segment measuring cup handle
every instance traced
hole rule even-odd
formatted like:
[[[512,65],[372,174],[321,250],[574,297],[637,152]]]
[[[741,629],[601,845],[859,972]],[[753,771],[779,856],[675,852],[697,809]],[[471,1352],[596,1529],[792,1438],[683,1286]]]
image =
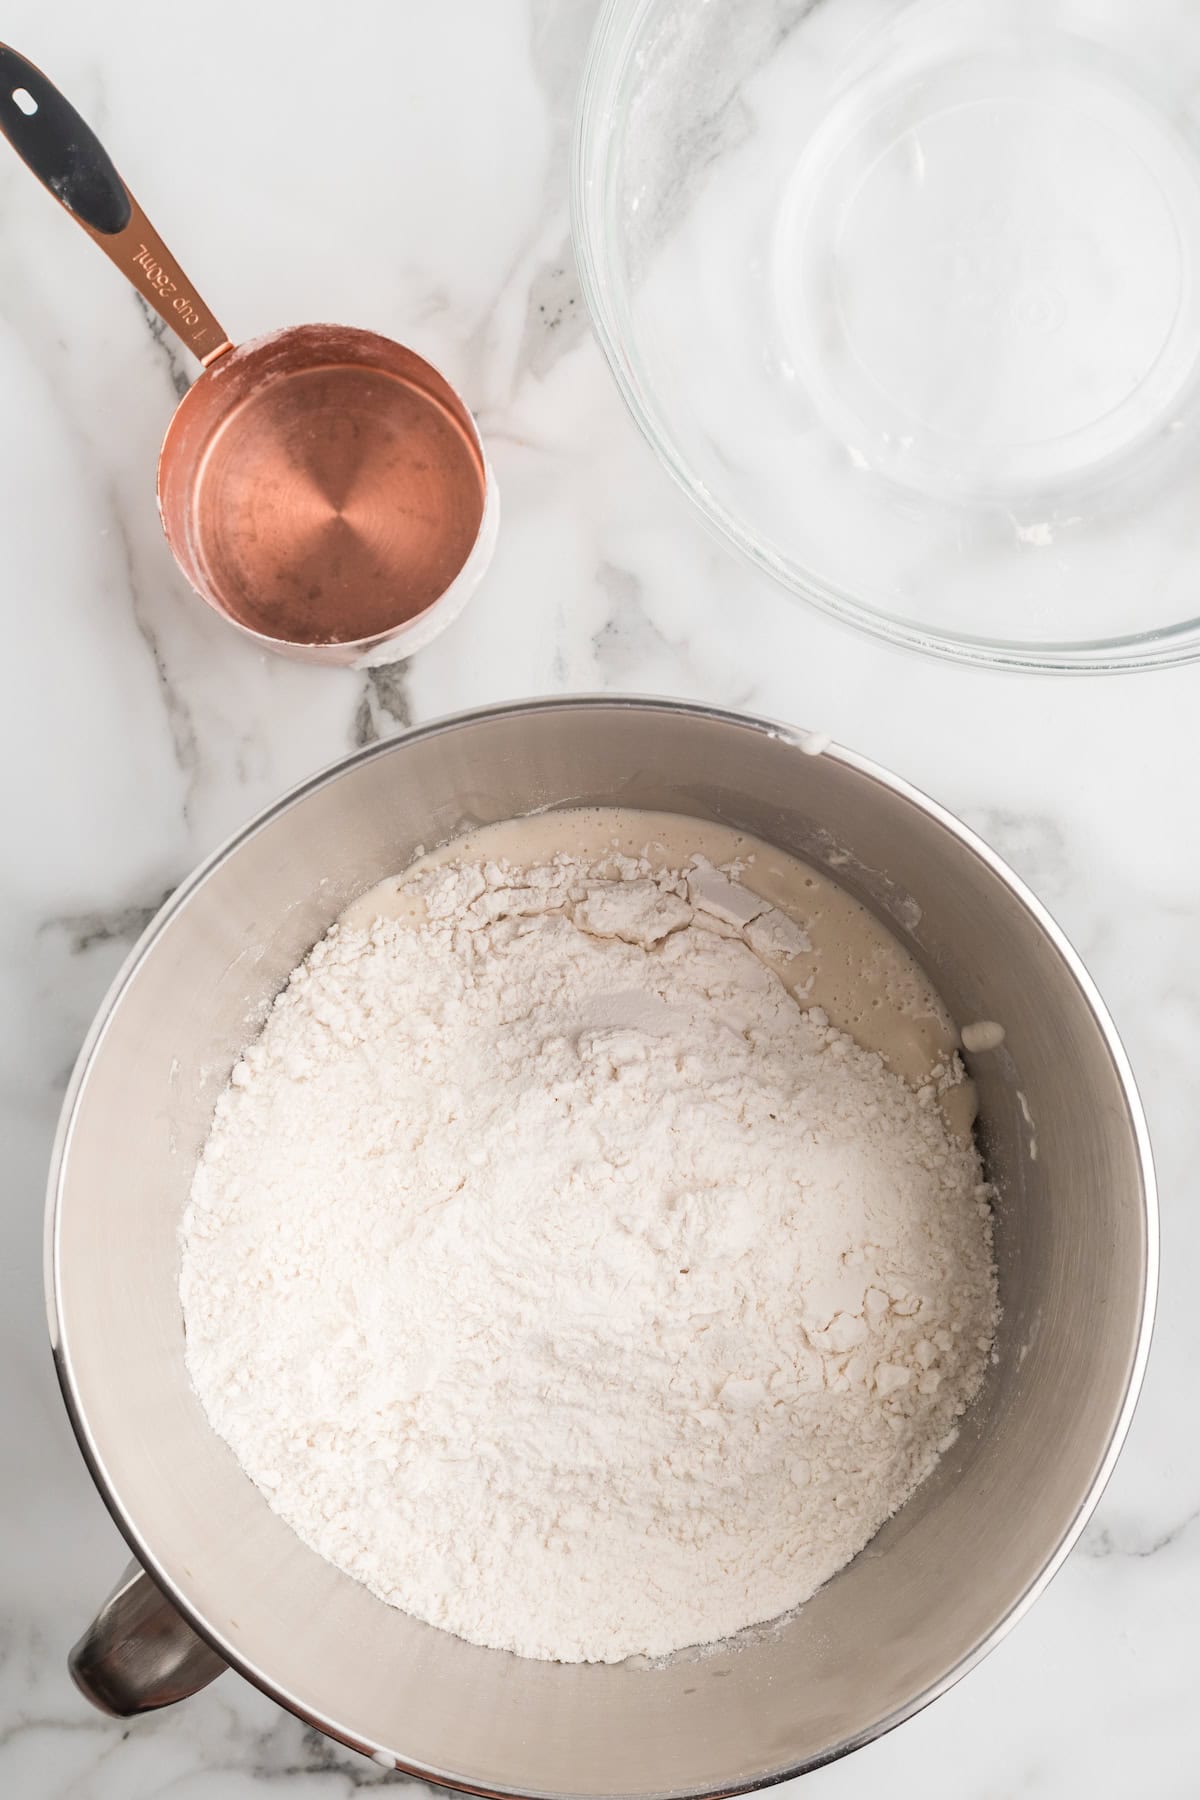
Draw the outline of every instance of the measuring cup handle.
[[[96,135],[47,77],[11,47],[0,43],[0,130],[36,177],[105,252],[147,302],[206,365],[230,346],[231,342],[146,219]]]
[[[77,1687],[92,1704],[107,1714],[126,1718],[171,1704],[205,1687],[226,1669],[226,1663],[195,1633],[136,1562],[132,1562],[68,1657],[68,1667]]]
[[[0,44],[0,129],[32,172],[69,212],[91,229],[107,235],[118,233],[129,224],[132,214],[131,200],[113,163],[93,131],[69,103],[36,67],[9,47]]]

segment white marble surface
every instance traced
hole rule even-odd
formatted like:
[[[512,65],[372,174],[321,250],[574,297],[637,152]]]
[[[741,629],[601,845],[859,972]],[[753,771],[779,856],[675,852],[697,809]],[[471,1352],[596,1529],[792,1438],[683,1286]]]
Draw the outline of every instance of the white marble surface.
[[[315,1736],[231,1675],[186,1705],[126,1727],[93,1714],[68,1684],[63,1655],[122,1561],[120,1544],[76,1452],[51,1371],[41,1304],[41,1202],[51,1134],[71,1061],[107,982],[146,918],[199,857],[286,786],[352,746],[441,712],[507,696],[602,687],[702,696],[826,730],[915,780],[978,827],[1030,881],[1080,946],[1115,1011],[1144,1088],[1162,1176],[1166,1268],[1149,1382],[1126,1454],[1087,1537],[1030,1618],[958,1689],[886,1740],[807,1780],[806,1800],[888,1793],[898,1800],[1196,1796],[1194,1619],[1200,1604],[1200,1437],[1195,1428],[1200,1218],[1194,1205],[1200,1012],[1194,769],[1200,669],[1107,681],[1043,682],[923,664],[844,633],[771,591],[710,540],[636,437],[586,329],[567,242],[565,160],[570,99],[593,0],[345,0],[341,6],[210,3],[196,16],[115,0],[101,10],[10,0],[4,33],[54,75],[107,138],[140,199],[237,336],[302,318],[340,318],[404,337],[445,366],[477,409],[501,483],[506,517],[493,573],[461,622],[409,667],[356,675],[302,669],[252,652],[191,598],[159,538],[152,488],[156,445],[187,371],[135,299],[6,150],[0,157],[0,537],[9,650],[3,659],[2,1124],[7,1176],[0,1208],[0,1415],[5,1423],[0,1515],[0,1792],[27,1800],[241,1800],[275,1791],[333,1798],[386,1778]]]

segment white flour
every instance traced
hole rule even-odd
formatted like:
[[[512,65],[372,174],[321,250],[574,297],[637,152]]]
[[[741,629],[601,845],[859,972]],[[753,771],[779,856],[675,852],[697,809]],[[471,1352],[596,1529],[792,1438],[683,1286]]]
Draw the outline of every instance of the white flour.
[[[986,1197],[974,1148],[946,1128],[935,1089],[955,1080],[950,1067],[919,1095],[813,1009],[805,1013],[741,935],[786,956],[807,947],[795,925],[700,867],[690,882],[624,860],[601,882],[577,859],[526,871],[455,865],[416,877],[409,891],[428,919],[336,927],[295,974],[221,1100],[185,1218],[182,1287],[189,1371],[211,1422],[276,1510],[310,1546],[399,1607],[478,1643],[559,1660],[613,1660],[711,1641],[795,1607],[854,1555],[929,1471],[983,1374],[996,1314]]]

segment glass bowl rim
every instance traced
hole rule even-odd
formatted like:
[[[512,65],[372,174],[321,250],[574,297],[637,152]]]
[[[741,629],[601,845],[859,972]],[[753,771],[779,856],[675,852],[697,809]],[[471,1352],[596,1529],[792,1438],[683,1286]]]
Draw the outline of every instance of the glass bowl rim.
[[[594,332],[624,402],[639,431],[712,531],[788,592],[838,621],[885,643],[958,664],[1028,673],[1073,674],[1126,673],[1183,665],[1200,660],[1200,615],[1176,624],[1096,639],[1030,640],[994,638],[950,631],[877,609],[764,544],[734,512],[715,497],[695,473],[631,355],[614,292],[603,212],[611,172],[619,108],[614,101],[641,36],[642,21],[657,0],[604,0],[590,38],[576,102],[570,146],[569,191],[570,231],[581,287]]]

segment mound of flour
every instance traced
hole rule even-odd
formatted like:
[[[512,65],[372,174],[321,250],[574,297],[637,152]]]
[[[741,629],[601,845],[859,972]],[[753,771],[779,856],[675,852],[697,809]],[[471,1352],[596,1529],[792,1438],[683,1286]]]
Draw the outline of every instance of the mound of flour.
[[[617,857],[603,872],[564,857],[543,867],[450,866],[414,879],[425,921],[335,927],[294,974],[219,1103],[185,1216],[181,1286],[189,1372],[211,1423],[276,1510],[308,1545],[393,1604],[475,1642],[542,1658],[608,1661],[715,1640],[795,1607],[855,1554],[930,1470],[982,1377],[996,1314],[986,1191],[973,1147],[947,1130],[932,1085],[917,1093],[789,994],[751,945],[783,956],[807,944],[794,924],[702,864],[681,876]]]

